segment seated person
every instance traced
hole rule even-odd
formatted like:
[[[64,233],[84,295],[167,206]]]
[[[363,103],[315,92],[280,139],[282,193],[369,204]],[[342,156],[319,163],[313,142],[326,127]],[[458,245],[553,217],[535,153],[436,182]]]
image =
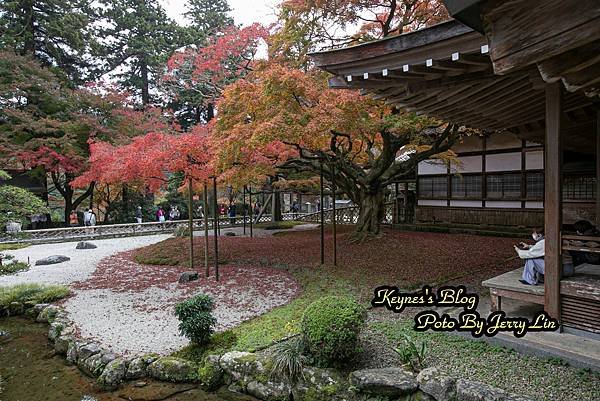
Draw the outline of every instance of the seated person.
[[[532,237],[536,244],[532,245],[521,242],[519,246],[515,245],[515,249],[521,259],[525,259],[524,271],[520,282],[527,285],[536,285],[539,283],[543,283],[544,267],[545,269],[544,258],[544,252],[545,246],[544,229],[537,226],[532,233]]]
[[[572,258],[574,267],[584,264],[600,265],[600,254],[598,253],[587,252],[577,251],[568,251]],[[584,220],[580,220],[573,224],[576,231],[577,235],[584,236],[598,236],[599,233],[595,226],[588,221]]]

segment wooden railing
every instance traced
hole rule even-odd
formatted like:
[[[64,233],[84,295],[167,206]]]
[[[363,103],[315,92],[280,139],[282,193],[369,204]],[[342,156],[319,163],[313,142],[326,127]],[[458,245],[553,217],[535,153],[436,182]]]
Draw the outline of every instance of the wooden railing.
[[[0,243],[23,242],[31,243],[42,242],[56,242],[66,240],[76,240],[118,237],[172,233],[179,227],[187,228],[189,224],[188,220],[179,220],[175,221],[136,223],[101,225],[90,227],[81,226],[49,229],[31,230],[27,230],[16,233],[4,233],[0,234]],[[244,216],[237,216],[234,218],[223,216],[218,219],[219,228],[236,227],[242,226],[244,222]],[[193,226],[194,230],[199,230],[204,229],[204,223],[203,219],[193,219]],[[282,215],[282,220],[294,220],[303,216],[301,214],[297,214],[287,213]],[[263,215],[258,219],[254,218],[254,223],[272,222],[272,215]],[[208,228],[213,228],[213,218],[208,218]],[[246,224],[250,224],[250,216],[245,216]]]
[[[563,251],[575,251],[595,253],[600,253],[600,237],[596,237],[573,235],[562,235],[562,247]]]
[[[359,216],[359,206],[350,206],[348,207],[344,207],[336,208],[336,224],[347,224],[351,225],[357,223]],[[394,210],[394,203],[385,203],[385,214],[382,223],[386,224],[390,224],[393,222]],[[320,211],[318,212],[306,214],[296,219],[296,220],[316,223],[320,223],[321,216]],[[324,223],[329,224],[333,222],[333,209],[325,209],[323,212]]]

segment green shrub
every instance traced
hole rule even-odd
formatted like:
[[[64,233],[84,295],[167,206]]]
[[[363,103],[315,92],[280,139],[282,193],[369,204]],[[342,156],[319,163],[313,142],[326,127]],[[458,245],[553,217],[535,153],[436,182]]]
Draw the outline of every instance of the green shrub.
[[[400,358],[402,363],[409,366],[414,371],[419,371],[425,367],[425,361],[427,350],[427,343],[424,341],[419,344],[413,341],[411,337],[404,333],[402,333],[403,339],[403,344],[393,350],[400,356]]]
[[[353,299],[335,296],[330,296],[319,299],[308,306],[303,315],[301,325],[302,336],[307,352],[314,358],[317,364],[326,366],[347,360],[356,355],[358,336],[365,323],[366,310]]]
[[[187,226],[178,226],[174,231],[174,236],[177,237],[189,237],[189,227]]]
[[[30,304],[49,303],[65,297],[70,293],[68,287],[56,285],[26,284],[19,284],[17,285],[0,287],[0,309],[6,308],[13,302],[26,303]]]
[[[272,350],[273,364],[271,374],[273,377],[283,379],[292,384],[296,383],[303,375],[303,369],[307,361],[307,359],[304,353],[305,348],[301,337],[296,337],[287,341],[276,344]]]
[[[176,305],[175,312],[180,322],[179,327],[181,334],[185,336],[198,345],[204,345],[209,343],[216,320],[212,315],[213,305],[213,300],[209,295],[201,294]]]
[[[9,263],[3,262],[0,266],[0,276],[13,274],[27,270],[31,267],[28,263],[15,261]],[[5,257],[3,261],[10,258]]]

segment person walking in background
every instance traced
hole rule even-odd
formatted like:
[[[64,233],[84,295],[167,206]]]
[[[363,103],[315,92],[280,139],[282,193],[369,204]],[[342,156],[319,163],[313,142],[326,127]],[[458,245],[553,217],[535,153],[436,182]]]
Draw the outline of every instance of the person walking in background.
[[[229,207],[229,211],[230,223],[231,225],[235,224],[236,212],[236,205],[233,203],[231,203]]]
[[[89,221],[89,225],[92,227],[96,225],[97,221],[97,217],[95,213],[91,208],[89,211],[90,216]]]
[[[171,205],[170,207],[169,214],[169,219],[170,221],[174,221],[176,218],[176,206]]]
[[[69,222],[70,226],[74,227],[78,225],[79,224],[78,219],[77,212],[76,210],[72,210],[69,217]]]
[[[142,207],[138,205],[135,213],[135,217],[138,224],[141,224],[142,222]]]
[[[165,214],[163,209],[161,208],[163,207],[159,207],[156,213],[157,221],[163,223],[165,222]]]
[[[88,227],[88,226],[92,225],[90,224],[91,214],[91,209],[87,210],[85,210],[83,214],[83,220],[84,226]]]

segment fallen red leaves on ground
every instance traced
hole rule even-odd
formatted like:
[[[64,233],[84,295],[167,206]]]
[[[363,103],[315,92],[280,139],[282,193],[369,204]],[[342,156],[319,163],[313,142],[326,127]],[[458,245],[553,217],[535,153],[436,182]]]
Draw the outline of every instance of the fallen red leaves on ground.
[[[352,280],[370,292],[375,286],[389,284],[404,287],[416,287],[423,284],[438,285],[450,281],[454,284],[464,284],[477,290],[482,280],[518,267],[521,263],[515,256],[513,246],[519,239],[471,235],[385,230],[385,236],[362,243],[352,243],[346,240],[346,234],[351,231],[352,227],[341,227],[338,232],[338,267],[329,266],[333,274]],[[280,233],[274,236],[259,238],[237,237],[219,237],[219,256],[222,261],[233,264],[276,266],[280,265],[310,268],[319,265],[320,257],[319,230]],[[187,266],[189,245],[187,238],[174,238],[135,251],[137,260],[151,261],[159,258],[180,266]],[[195,263],[199,266],[204,263],[204,238],[195,238]],[[329,228],[326,232],[326,264],[332,264],[332,235]],[[212,256],[212,237],[209,252]]]

